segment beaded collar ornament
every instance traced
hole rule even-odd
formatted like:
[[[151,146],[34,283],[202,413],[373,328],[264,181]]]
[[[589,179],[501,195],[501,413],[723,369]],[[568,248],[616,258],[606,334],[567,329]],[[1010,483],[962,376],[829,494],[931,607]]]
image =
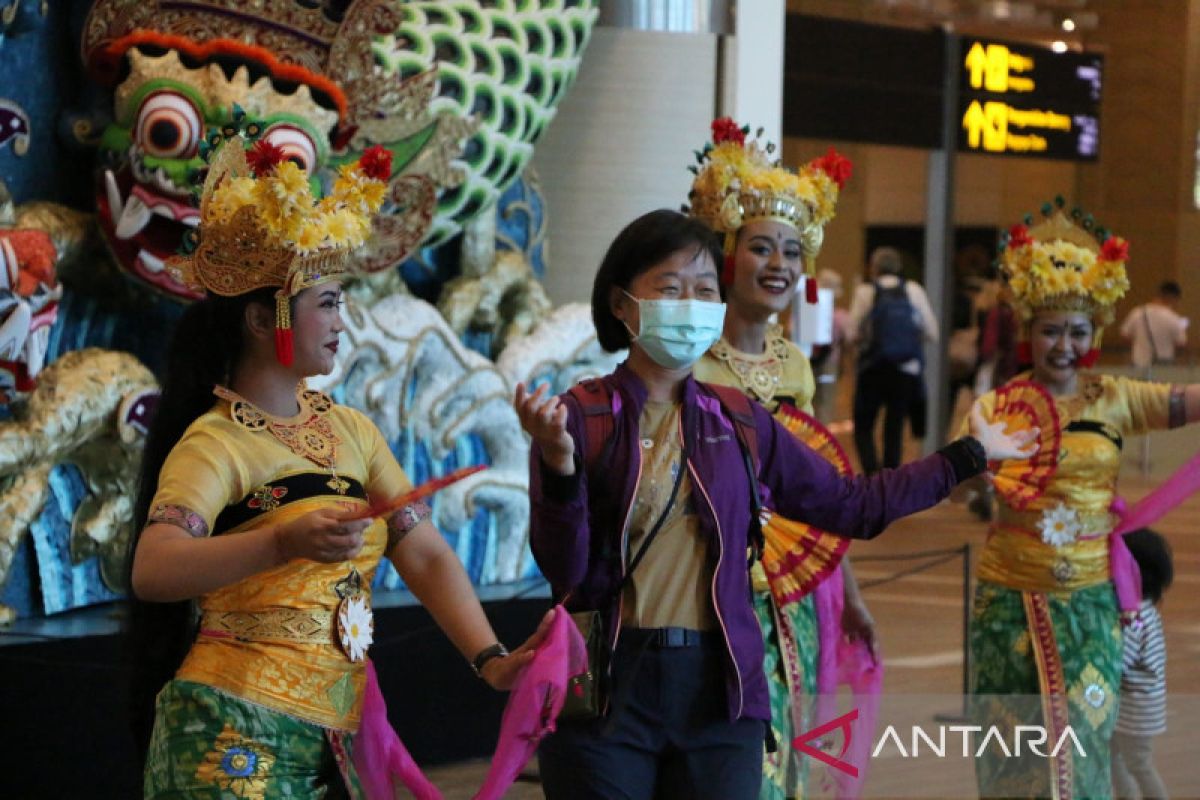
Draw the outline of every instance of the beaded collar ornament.
[[[824,227],[834,216],[839,193],[850,176],[852,164],[830,147],[827,154],[792,172],[770,157],[776,149],[772,143],[760,143],[762,129],[758,131],[754,139],[747,139],[750,129],[725,116],[712,122],[712,142],[696,153],[697,164],[689,167],[695,176],[684,211],[699,219],[724,237],[725,268],[722,279],[727,284],[737,231],[747,223],[762,220],[778,221],[794,228],[800,233],[807,276],[815,277],[815,258],[822,244]],[[806,286],[808,303],[816,303],[816,281],[808,279]]]

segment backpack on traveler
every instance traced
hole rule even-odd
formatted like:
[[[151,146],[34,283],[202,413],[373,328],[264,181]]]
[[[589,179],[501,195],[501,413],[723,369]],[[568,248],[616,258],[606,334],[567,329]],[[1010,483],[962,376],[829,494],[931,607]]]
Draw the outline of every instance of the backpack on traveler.
[[[866,343],[859,362],[861,368],[885,364],[898,366],[911,361],[923,359],[923,336],[917,312],[908,296],[904,279],[900,278],[899,283],[893,287],[883,287],[878,281],[874,283],[875,293],[872,307],[865,321],[866,335],[861,339]]]

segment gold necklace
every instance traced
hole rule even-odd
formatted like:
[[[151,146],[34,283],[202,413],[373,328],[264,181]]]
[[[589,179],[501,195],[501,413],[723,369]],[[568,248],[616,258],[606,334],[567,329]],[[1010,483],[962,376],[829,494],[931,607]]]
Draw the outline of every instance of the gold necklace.
[[[749,392],[761,403],[770,403],[778,389],[782,377],[784,364],[790,355],[790,350],[779,326],[772,326],[767,333],[764,353],[757,355],[746,354],[736,349],[723,337],[714,344],[709,352],[720,361],[728,365],[745,391]]]
[[[326,484],[338,494],[345,494],[350,484],[337,475],[335,469],[337,450],[340,441],[326,415],[333,406],[333,400],[321,392],[306,389],[302,383],[297,390],[296,398],[300,409],[298,414],[290,418],[280,418],[267,413],[233,391],[223,386],[214,386],[214,395],[230,403],[230,417],[245,429],[256,432],[265,430],[295,454],[329,470],[332,476]]]

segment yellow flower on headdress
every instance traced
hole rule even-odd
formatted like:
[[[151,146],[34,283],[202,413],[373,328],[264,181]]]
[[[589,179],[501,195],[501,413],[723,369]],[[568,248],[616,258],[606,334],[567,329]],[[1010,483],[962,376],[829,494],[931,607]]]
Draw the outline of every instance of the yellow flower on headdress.
[[[1026,320],[1039,310],[1087,311],[1099,327],[1111,320],[1113,307],[1129,288],[1125,267],[1127,248],[1126,242],[1102,229],[1095,229],[1089,217],[1084,220],[1086,227],[1081,227],[1048,204],[1043,209],[1046,220],[1033,228],[1016,224],[1004,237],[1001,264],[1012,291],[1015,305]]]
[[[839,192],[850,174],[850,162],[833,151],[793,172],[770,158],[774,146],[745,139],[749,128],[740,128],[730,118],[721,118],[712,123],[713,142],[697,154],[699,165],[692,168],[696,176],[689,194],[690,207],[688,211],[719,233],[732,234],[748,222],[763,219],[778,220],[795,228],[806,243],[820,243],[821,236],[804,236],[811,228],[822,228],[833,218]],[[815,250],[807,253],[810,257],[815,255]]]

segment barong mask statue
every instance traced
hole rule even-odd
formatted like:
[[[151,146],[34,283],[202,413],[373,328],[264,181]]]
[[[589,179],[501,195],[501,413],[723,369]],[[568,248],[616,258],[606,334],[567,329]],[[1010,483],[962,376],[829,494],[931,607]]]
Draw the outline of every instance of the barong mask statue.
[[[336,167],[355,161],[369,146],[381,144],[394,153],[394,174],[371,240],[352,266],[358,272],[382,271],[403,261],[417,247],[443,244],[475,218],[486,219],[500,194],[523,173],[534,146],[573,79],[597,13],[591,2],[577,0],[417,2],[397,0],[262,0],[253,4],[238,0],[97,0],[85,24],[82,54],[92,76],[116,91],[115,120],[100,139],[105,161],[95,190],[103,231],[122,268],[143,282],[179,299],[194,297],[162,268],[196,218],[196,209],[187,199],[190,172],[200,167],[198,148],[208,131],[231,123],[235,104],[266,126],[264,136],[289,149],[298,164],[303,163],[318,194],[331,184]]]
[[[165,266],[200,219],[191,191],[205,144],[245,116],[262,126],[251,134],[277,147],[304,172],[317,198],[335,183],[337,167],[354,162],[372,145],[383,145],[395,156],[383,213],[376,219],[370,245],[356,261],[355,268],[367,272],[385,269],[404,259],[425,237],[436,214],[438,191],[461,183],[465,173],[451,163],[477,124],[453,111],[436,112],[429,107],[437,86],[437,73],[430,69],[404,79],[379,67],[373,47],[375,38],[398,28],[403,18],[400,3],[371,0],[342,4],[340,9],[285,0],[249,4],[227,0],[174,3],[163,0],[102,0],[94,5],[84,27],[83,56],[93,77],[114,89],[114,121],[101,136],[103,162],[96,191],[101,231],[121,267],[144,283],[176,299],[196,299],[196,292],[178,281]]]

